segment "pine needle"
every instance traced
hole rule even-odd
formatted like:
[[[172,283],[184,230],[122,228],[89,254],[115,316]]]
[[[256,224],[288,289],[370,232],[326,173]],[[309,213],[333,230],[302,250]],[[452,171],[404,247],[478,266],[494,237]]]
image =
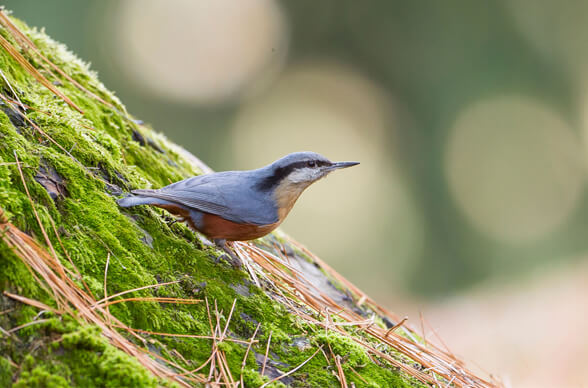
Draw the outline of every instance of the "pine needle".
[[[347,381],[343,370],[341,364],[341,357],[338,355],[334,355],[335,363],[337,368],[339,380],[342,388],[348,388]]]
[[[252,336],[249,341],[248,346],[245,353],[241,366],[241,373],[245,367],[247,361],[247,357],[251,348],[251,347],[254,342],[255,337],[261,325],[261,323],[260,321],[257,325],[255,330]]]
[[[269,381],[260,386],[260,388],[264,388],[268,385],[276,381],[278,381],[297,371],[310,361],[311,359],[315,357],[318,352],[322,349],[322,344],[321,347],[315,351],[312,355],[299,365],[293,369],[288,372]]]
[[[186,334],[173,333],[157,332],[152,331],[133,328],[130,328],[126,326],[114,324],[111,326],[134,332],[144,334],[163,336],[177,337],[182,338],[208,339],[212,339],[213,340],[217,338],[213,336]],[[248,344],[248,341],[231,338],[225,338],[224,341],[232,342],[242,344]]]
[[[263,365],[261,371],[261,375],[263,376],[265,371],[267,360],[269,352],[270,345],[272,336],[272,331],[270,331],[267,342],[266,349],[264,357]]]
[[[130,293],[147,289],[160,287],[163,286],[174,284],[176,284],[180,282],[180,280],[175,280],[177,281],[173,281],[155,284],[140,287],[133,289],[120,292],[101,299],[95,303],[92,307],[96,307],[102,304],[107,301],[120,296]]]
[[[162,303],[185,304],[195,304],[203,302],[199,299],[188,299],[168,297],[133,297],[129,298],[120,299],[102,303],[98,306],[104,307],[109,306],[120,303],[136,301],[137,302],[155,302]]]
[[[63,313],[63,312],[55,309],[39,301],[14,294],[4,291],[3,294],[8,297],[15,300],[28,305],[39,308],[39,309],[49,311],[59,315]],[[13,310],[15,309],[9,309],[11,310],[3,311],[0,315]]]
[[[388,330],[385,335],[386,338],[394,331],[400,327],[407,321],[408,317],[404,317],[401,321],[396,324],[389,329]]]
[[[69,105],[76,110],[82,114],[84,113],[82,110],[50,82],[33,66],[29,63],[27,59],[14,48],[10,42],[0,35],[0,46],[6,50],[10,56],[14,58],[22,67],[43,85],[52,92],[58,96],[62,99]]]
[[[104,281],[103,285],[104,289],[104,300],[107,300],[108,297],[107,292],[107,280],[108,270],[110,259],[110,252],[108,252],[105,266],[104,275]],[[106,312],[109,313],[105,316],[109,317],[110,315],[109,304],[108,304],[101,306],[106,308]]]
[[[23,328],[38,324],[44,323],[49,321],[49,319],[42,319],[40,320],[32,321],[18,326],[8,330],[8,333],[12,333],[11,334]]]

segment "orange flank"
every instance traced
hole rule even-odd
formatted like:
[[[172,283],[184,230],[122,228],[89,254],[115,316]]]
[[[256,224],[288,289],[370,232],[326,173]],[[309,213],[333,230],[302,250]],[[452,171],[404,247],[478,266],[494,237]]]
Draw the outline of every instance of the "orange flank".
[[[252,240],[263,236],[274,230],[281,222],[281,221],[272,224],[264,225],[242,224],[226,220],[219,216],[208,213],[204,213],[203,220],[203,228],[199,231],[207,236],[214,239],[225,239],[231,241],[243,241]]]

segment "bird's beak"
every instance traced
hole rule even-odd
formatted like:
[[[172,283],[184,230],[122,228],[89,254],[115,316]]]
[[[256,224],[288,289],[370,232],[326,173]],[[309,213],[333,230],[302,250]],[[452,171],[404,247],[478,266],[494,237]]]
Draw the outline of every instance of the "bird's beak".
[[[332,170],[346,168],[354,166],[360,164],[359,162],[335,162],[327,168],[329,169],[327,170]]]

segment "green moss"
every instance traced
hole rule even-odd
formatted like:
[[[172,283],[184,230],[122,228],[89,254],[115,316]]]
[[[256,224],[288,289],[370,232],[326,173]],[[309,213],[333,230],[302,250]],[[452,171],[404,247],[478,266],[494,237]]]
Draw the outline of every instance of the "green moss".
[[[63,335],[61,342],[62,348],[67,351],[55,358],[69,367],[71,375],[71,380],[76,386],[85,387],[101,386],[114,387],[158,387],[158,380],[142,367],[136,359],[113,347],[101,334],[100,330],[95,327],[82,327],[77,331]],[[61,347],[54,352],[60,353]]]
[[[66,319],[66,323],[56,318],[43,325],[42,329],[28,336],[38,344],[45,342],[46,346],[34,348],[33,354],[28,354],[21,360],[20,375],[15,383],[14,387],[67,387],[71,386],[84,387],[159,387],[163,382],[159,381],[139,364],[137,360],[111,345],[96,326],[83,326],[71,319]],[[61,333],[65,333],[59,337],[54,336]]]
[[[331,331],[325,334],[324,332],[319,334],[314,339],[321,344],[329,345],[333,352],[337,355],[341,356],[346,361],[345,365],[355,368],[356,367],[362,367],[368,364],[370,361],[364,349],[351,339],[333,331]]]
[[[251,368],[245,368],[243,371],[243,377],[244,383],[246,387],[258,387],[265,383],[266,382],[257,371]]]
[[[30,371],[23,371],[20,378],[13,386],[15,388],[68,388],[71,386],[64,377],[52,373],[47,370],[46,366],[42,365],[36,367]]]
[[[236,305],[228,330],[229,335],[246,340],[250,338],[258,321],[262,324],[243,371],[244,385],[256,387],[269,379],[260,375],[254,353],[263,354],[271,332],[270,357],[284,373],[313,355],[316,347],[300,350],[292,346],[292,337],[307,337],[313,345],[329,344],[344,360],[343,367],[349,380],[361,387],[365,384],[349,371],[353,367],[373,386],[404,387],[407,380],[396,371],[373,364],[361,348],[348,339],[301,322],[262,290],[249,284],[247,273],[213,261],[219,251],[202,247],[196,234],[182,224],[166,225],[166,211],[144,207],[121,209],[116,205],[114,193],[135,188],[158,187],[200,172],[169,148],[164,137],[130,120],[123,105],[98,80],[86,65],[44,34],[15,21],[44,54],[86,88],[107,101],[109,105],[92,98],[62,77],[43,73],[85,112],[80,114],[35,80],[4,51],[0,49],[0,65],[8,81],[23,102],[33,107],[25,113],[45,134],[23,121],[5,104],[0,104],[0,206],[11,223],[32,236],[42,245],[46,243],[15,163],[15,152],[21,162],[24,178],[42,225],[61,262],[71,270],[78,269],[96,300],[104,297],[106,263],[109,258],[106,288],[108,295],[162,282],[179,281],[175,284],[133,292],[130,296],[153,296],[208,299],[214,320],[215,304],[223,328],[234,300]],[[32,325],[15,332],[15,338],[0,336],[0,386],[6,386],[15,378],[15,386],[48,387],[150,387],[169,383],[158,380],[134,359],[110,344],[98,328],[78,322],[77,318],[44,314],[45,323]],[[210,335],[209,317],[205,303],[191,305],[148,302],[124,302],[109,307],[113,315],[130,327],[157,332]],[[52,295],[45,290],[7,244],[0,239],[0,288],[56,307]],[[206,361],[211,353],[211,340],[205,339],[154,336],[149,339],[149,350],[158,353],[184,368],[193,369]],[[293,375],[292,385],[324,387],[339,385],[327,360],[319,354]],[[10,328],[37,320],[38,309],[0,296],[0,310],[11,310],[0,317],[0,327]],[[246,346],[224,341],[218,347],[225,352],[232,376],[239,376]],[[42,166],[52,169],[66,193],[53,198],[35,177]],[[133,131],[154,141],[160,150],[133,140]],[[0,80],[2,94],[11,96],[5,80]],[[41,65],[28,53],[23,54],[38,69]],[[14,44],[14,40],[3,28],[0,33]],[[4,356],[19,365],[18,372]],[[271,386],[284,386],[279,381]]]
[[[7,387],[11,385],[12,381],[12,376],[14,372],[14,369],[9,360],[3,357],[0,357],[0,386],[5,387]]]

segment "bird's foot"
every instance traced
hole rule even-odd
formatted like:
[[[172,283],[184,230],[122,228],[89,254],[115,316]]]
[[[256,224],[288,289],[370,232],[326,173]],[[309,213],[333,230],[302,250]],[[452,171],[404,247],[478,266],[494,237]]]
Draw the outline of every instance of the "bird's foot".
[[[229,256],[230,260],[226,260],[230,262],[232,266],[236,268],[240,268],[242,267],[242,263],[240,258],[228,247],[225,239],[215,239],[214,242],[216,246],[224,250],[226,254],[227,255],[222,255],[217,259],[217,263],[224,256]]]

